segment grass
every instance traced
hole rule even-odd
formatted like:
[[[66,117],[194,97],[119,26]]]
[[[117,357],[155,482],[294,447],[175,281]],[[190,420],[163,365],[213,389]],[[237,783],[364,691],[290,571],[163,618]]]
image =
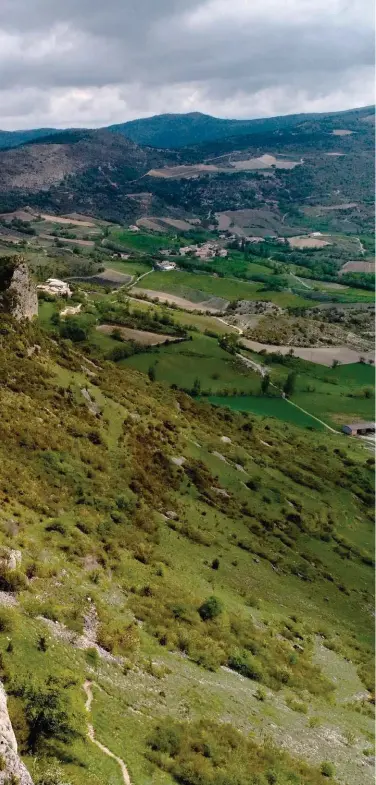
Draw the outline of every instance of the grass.
[[[11,631],[0,632],[0,648],[18,741],[23,750],[22,699],[13,694],[9,675],[45,680],[58,671],[73,681],[74,709],[83,711],[83,679],[95,681],[92,720],[98,739],[127,761],[133,785],[173,785],[170,774],[148,760],[148,739],[161,718],[186,719],[192,728],[197,719],[220,724],[228,722],[247,738],[250,733],[270,751],[271,745],[283,746],[318,767],[324,759],[335,763],[339,781],[363,785],[372,780],[361,754],[368,745],[373,720],[347,703],[369,680],[363,671],[372,649],[372,567],[362,559],[363,549],[372,551],[372,510],[361,495],[372,480],[367,454],[356,442],[333,434],[201,403],[149,380],[129,366],[122,368],[96,360],[95,379],[83,373],[85,347],[54,344],[37,325],[12,324],[6,335],[7,323],[2,317],[2,365],[6,381],[0,390],[2,479],[0,521],[0,545],[22,550],[22,574],[32,575],[17,593],[20,611]],[[131,670],[101,659],[94,665],[85,653],[54,637],[55,624],[48,633],[47,653],[37,648],[38,637],[46,627],[36,616],[50,614],[80,633],[91,597],[102,622],[123,634],[131,623],[135,644],[121,648]],[[87,740],[52,745],[62,770],[61,780],[78,785],[121,784],[119,769]],[[209,336],[194,334],[192,368],[212,360],[225,367],[231,360]],[[218,666],[245,649],[262,671],[261,683]],[[222,602],[223,612],[214,622],[202,622],[196,610],[213,593]],[[80,391],[85,382],[103,412],[98,418],[91,414]],[[332,733],[339,739],[349,730],[358,737],[350,755],[346,743],[332,744]],[[290,700],[307,704],[307,716],[288,708]],[[39,343],[42,355],[27,357],[27,347]],[[325,730],[309,726],[310,717],[320,716]],[[363,382],[365,370],[354,367],[355,383]],[[181,469],[169,461],[174,455],[186,458]],[[255,696],[260,684],[266,695],[264,702]],[[176,521],[163,516],[168,510],[176,511]],[[32,755],[24,753],[27,766],[33,766]],[[210,732],[207,744],[215,743],[215,733]],[[12,637],[13,651],[5,650]]]
[[[119,272],[130,275],[135,276],[141,275],[151,269],[151,265],[149,263],[135,260],[128,261],[124,260],[114,259],[110,259],[106,265],[108,268],[113,269]]]
[[[139,299],[137,302],[132,301],[131,310],[150,311],[160,313],[167,313],[176,323],[189,328],[196,327],[200,332],[211,331],[219,335],[231,333],[237,333],[237,330],[231,326],[225,324],[216,318],[208,316],[170,308],[166,305],[160,306]]]
[[[40,300],[38,304],[38,319],[40,323],[44,329],[49,329],[51,326],[51,318],[56,311],[56,306],[55,302],[49,301]]]
[[[281,398],[261,396],[210,396],[208,399],[211,404],[218,406],[224,406],[233,410],[247,412],[265,417],[275,417],[285,422],[292,423],[301,427],[319,429],[324,430],[323,426],[315,420],[297,409]]]
[[[190,299],[196,302],[200,302],[197,296],[197,291],[202,301],[210,296],[217,297],[232,301],[240,299],[257,300],[269,300],[283,307],[308,305],[310,302],[299,296],[285,292],[264,291],[264,286],[260,284],[254,284],[226,278],[216,278],[209,275],[173,271],[168,273],[153,272],[147,279],[147,288],[158,291],[162,291]]]
[[[282,364],[279,359],[271,361],[270,356],[263,357],[255,353],[243,350],[242,353],[257,362],[262,362],[269,368],[272,382],[282,388],[289,372],[293,370],[296,374],[295,390],[291,397],[292,401],[325,422],[332,427],[339,429],[346,422],[361,420],[372,420],[374,416],[374,386],[375,372],[373,367],[364,363],[340,365],[335,368],[330,368],[296,358],[286,358]]]
[[[146,373],[151,365],[155,367],[157,380],[177,385],[185,389],[192,389],[195,379],[200,379],[202,391],[239,390],[247,392],[258,390],[260,385],[259,377],[247,369],[219,346],[217,340],[208,336],[196,333],[191,333],[192,340],[178,344],[160,347],[145,354],[137,354],[119,363],[121,367],[131,367]]]
[[[172,235],[163,233],[152,234],[141,232],[134,232],[122,229],[114,229],[110,234],[108,239],[122,246],[127,249],[142,253],[150,254],[162,249],[182,245]]]

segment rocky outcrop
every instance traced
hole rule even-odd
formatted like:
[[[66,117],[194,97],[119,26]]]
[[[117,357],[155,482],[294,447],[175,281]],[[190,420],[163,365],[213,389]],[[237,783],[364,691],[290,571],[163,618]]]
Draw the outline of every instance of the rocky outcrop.
[[[27,319],[31,319],[38,314],[38,301],[36,288],[30,277],[28,268],[24,257],[20,256],[13,256],[0,258],[0,311],[9,313],[18,320]]]
[[[33,785],[33,780],[19,757],[17,747],[17,743],[8,712],[6,692],[0,683],[0,758],[2,765],[0,772],[0,785],[4,785],[9,782],[17,783],[17,785]]]

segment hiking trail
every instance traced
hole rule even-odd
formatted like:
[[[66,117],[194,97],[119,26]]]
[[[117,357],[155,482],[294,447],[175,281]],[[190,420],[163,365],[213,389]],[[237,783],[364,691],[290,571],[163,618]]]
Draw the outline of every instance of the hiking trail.
[[[88,722],[88,727],[87,734],[90,740],[105,754],[115,760],[118,764],[121,770],[124,785],[132,785],[128,771],[124,761],[113,753],[105,746],[95,738],[95,732],[93,726]],[[90,680],[86,680],[83,685],[86,696],[85,708],[87,712],[91,712],[91,706],[93,698],[92,683]]]

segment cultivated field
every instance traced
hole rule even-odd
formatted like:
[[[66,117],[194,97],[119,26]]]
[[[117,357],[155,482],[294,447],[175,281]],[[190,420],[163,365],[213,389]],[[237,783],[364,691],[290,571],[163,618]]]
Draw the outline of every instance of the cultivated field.
[[[211,396],[207,399],[214,405],[229,408],[233,410],[247,412],[266,417],[274,417],[285,422],[289,422],[301,427],[310,427],[316,430],[324,430],[324,426],[311,417],[290,404],[281,397],[251,396]]]
[[[276,209],[271,210],[265,207],[260,209],[252,208],[233,210],[227,210],[216,213],[216,217],[219,222],[218,228],[221,230],[230,230],[231,232],[240,236],[254,236],[259,237],[295,234],[298,230],[289,226],[283,219],[282,213]]]
[[[205,174],[222,173],[230,174],[237,171],[251,171],[281,169],[292,169],[301,164],[302,161],[290,160],[270,154],[264,154],[258,157],[244,159],[232,160],[232,156],[220,156],[227,159],[220,165],[216,165],[208,163],[204,163],[191,165],[180,165],[168,167],[164,167],[160,169],[153,169],[148,172],[148,176],[172,179],[198,177]]]
[[[258,393],[260,386],[260,377],[241,362],[220,347],[216,339],[199,333],[192,333],[192,340],[159,347],[144,354],[134,355],[120,362],[119,366],[129,366],[146,373],[151,366],[155,367],[156,379],[170,384],[174,384],[191,391],[196,379],[199,379],[202,391],[216,393],[225,390],[233,393],[238,391]]]
[[[188,311],[197,311],[201,313],[209,312],[214,313],[218,313],[222,311],[224,307],[214,307],[212,303],[217,302],[219,298],[211,298],[198,302],[194,302],[187,299],[186,298],[171,294],[167,294],[163,291],[133,287],[130,292],[134,295],[138,295],[147,297],[151,299],[157,298],[159,301],[171,304]]]
[[[331,366],[335,359],[342,364],[351,364],[359,362],[359,356],[364,356],[366,360],[375,358],[373,352],[363,352],[354,350],[344,346],[337,346],[310,348],[295,346],[278,346],[271,344],[266,344],[251,340],[246,339],[242,339],[242,343],[248,348],[258,353],[262,351],[272,353],[278,352],[283,355],[288,355],[292,350],[294,355],[310,362],[322,365]]]
[[[291,248],[306,249],[319,249],[331,244],[333,240],[325,240],[318,237],[304,236],[297,236],[295,237],[289,237],[288,241]]]
[[[375,273],[375,261],[374,260],[370,261],[350,261],[345,263],[342,267],[339,274],[342,274],[350,272],[363,273]]]
[[[148,346],[152,346],[162,344],[167,341],[174,342],[184,340],[170,335],[153,333],[151,332],[124,327],[112,324],[104,324],[95,328],[100,332],[109,335],[113,333],[115,328],[125,340],[130,340]]]
[[[175,219],[167,217],[149,217],[147,218],[142,218],[137,220],[137,226],[143,227],[150,230],[157,231],[167,231],[171,228],[184,232],[193,230],[195,226],[182,219]]]
[[[154,272],[147,277],[147,288],[156,292],[153,296],[160,296],[156,293],[171,294],[198,304],[203,308],[203,302],[208,303],[214,308],[221,310],[226,307],[226,302],[235,300],[268,301],[274,302],[282,307],[311,305],[311,302],[299,296],[288,292],[268,291],[264,285],[230,278],[220,278],[207,274],[193,273],[182,271],[173,271],[168,273],[160,272]],[[210,302],[210,298],[219,298],[218,303]]]

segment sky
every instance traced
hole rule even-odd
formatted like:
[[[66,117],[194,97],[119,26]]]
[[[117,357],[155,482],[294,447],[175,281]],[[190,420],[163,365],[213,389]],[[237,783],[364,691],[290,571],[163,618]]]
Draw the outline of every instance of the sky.
[[[98,127],[160,113],[201,111],[219,117],[250,118],[311,111],[333,111],[374,103],[374,21],[372,0],[0,0],[0,128],[8,130],[41,127]]]

